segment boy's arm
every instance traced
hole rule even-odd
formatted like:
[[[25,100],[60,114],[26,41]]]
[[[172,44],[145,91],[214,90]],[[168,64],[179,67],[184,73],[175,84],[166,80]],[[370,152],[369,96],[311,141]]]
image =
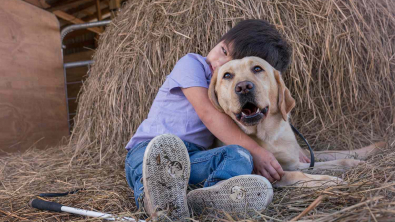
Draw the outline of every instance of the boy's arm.
[[[183,93],[194,108],[199,117],[208,129],[220,140],[226,144],[237,144],[247,149],[253,157],[254,169],[256,173],[265,177],[270,181],[279,180],[284,173],[280,165],[273,155],[273,154],[261,147],[252,139],[242,131],[230,117],[224,113],[219,112],[211,103],[208,97],[208,89],[203,87],[192,87],[188,88],[182,88]]]

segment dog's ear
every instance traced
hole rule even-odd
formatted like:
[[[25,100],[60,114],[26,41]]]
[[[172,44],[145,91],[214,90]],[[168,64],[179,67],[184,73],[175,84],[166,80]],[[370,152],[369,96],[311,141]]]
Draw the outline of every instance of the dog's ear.
[[[218,69],[216,69],[213,74],[211,80],[208,91],[208,95],[211,102],[218,111],[223,112],[225,112],[219,104],[217,96],[215,90],[215,88],[217,80],[217,75]]]
[[[284,121],[287,121],[289,112],[293,109],[295,105],[295,101],[293,97],[292,97],[288,88],[286,87],[284,82],[280,75],[280,73],[276,70],[274,70],[274,74],[278,87],[278,107],[282,115]]]

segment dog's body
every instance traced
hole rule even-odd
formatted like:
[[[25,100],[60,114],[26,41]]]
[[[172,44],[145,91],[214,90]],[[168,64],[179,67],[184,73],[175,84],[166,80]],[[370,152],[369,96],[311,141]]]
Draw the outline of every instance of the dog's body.
[[[302,150],[297,141],[288,121],[289,113],[295,105],[295,101],[290,94],[289,90],[285,85],[278,71],[273,68],[269,63],[257,57],[247,57],[240,60],[233,60],[225,64],[214,73],[209,89],[209,97],[214,106],[231,117],[245,133],[255,140],[259,145],[272,153],[286,172],[282,179],[275,184],[275,186],[284,186],[298,183],[299,186],[316,186],[324,184],[332,184],[342,180],[335,177],[323,175],[313,175],[305,174],[297,170],[305,169],[309,168],[310,163],[301,163],[299,160],[299,154]],[[362,161],[354,159],[344,159],[352,155],[356,155],[360,158],[364,158],[375,149],[377,145],[384,145],[382,143],[353,151],[338,151],[316,152],[316,157],[328,160],[327,162],[316,162],[314,167],[324,169],[339,168],[343,169],[358,165]]]

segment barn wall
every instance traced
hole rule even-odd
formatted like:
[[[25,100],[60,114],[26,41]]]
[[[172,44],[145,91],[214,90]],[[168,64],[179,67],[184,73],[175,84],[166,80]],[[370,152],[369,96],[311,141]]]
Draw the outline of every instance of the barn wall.
[[[56,145],[63,137],[68,135],[68,129],[64,79],[63,74],[59,24],[55,16],[50,13],[22,1],[8,0],[2,0],[0,7],[0,150],[9,151],[20,151],[25,150],[34,145],[39,148],[43,148]]]

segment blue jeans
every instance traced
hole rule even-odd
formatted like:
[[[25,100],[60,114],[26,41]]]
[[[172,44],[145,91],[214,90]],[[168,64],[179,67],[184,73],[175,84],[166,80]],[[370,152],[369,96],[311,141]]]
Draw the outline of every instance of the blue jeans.
[[[204,182],[204,187],[214,186],[219,181],[228,179],[240,175],[251,174],[253,169],[253,164],[252,157],[248,150],[238,145],[230,145],[208,150],[205,149],[195,144],[185,141],[183,141],[188,150],[191,166],[191,170],[189,184],[200,184]],[[142,169],[144,153],[147,146],[150,141],[145,141],[138,144],[129,151],[126,158],[125,164],[126,178],[129,185],[134,191],[135,200],[137,205],[139,206],[138,199],[143,194]]]

